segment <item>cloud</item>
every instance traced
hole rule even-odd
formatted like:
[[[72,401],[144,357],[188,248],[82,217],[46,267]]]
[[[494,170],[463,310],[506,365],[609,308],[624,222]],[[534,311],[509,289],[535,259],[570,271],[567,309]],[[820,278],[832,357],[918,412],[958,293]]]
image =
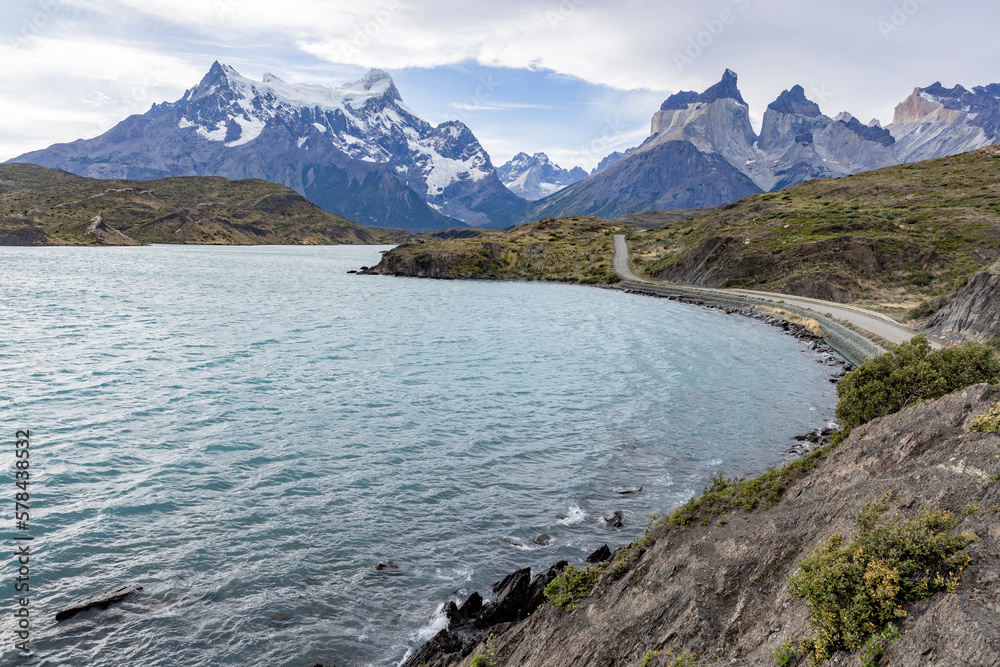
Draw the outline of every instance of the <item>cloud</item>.
[[[538,104],[505,102],[487,102],[477,103],[473,101],[464,103],[450,103],[448,108],[464,111],[513,111],[533,109],[536,110],[558,110],[556,106]]]
[[[985,0],[972,0],[959,4],[928,0],[844,0],[838,3],[795,3],[773,0],[507,0],[502,6],[447,0],[379,0],[367,3],[333,0],[38,0],[4,7],[7,34],[0,41],[6,79],[0,83],[0,113],[15,108],[9,98],[28,95],[42,105],[66,109],[67,117],[81,118],[76,106],[96,90],[120,103],[118,109],[141,110],[133,92],[147,91],[150,101],[176,99],[183,89],[194,84],[216,57],[255,77],[270,69],[290,80],[310,80],[335,86],[370,65],[396,71],[430,70],[474,63],[481,67],[549,73],[588,84],[590,92],[643,90],[658,98],[680,89],[704,90],[728,67],[740,73],[740,86],[757,123],[768,103],[796,83],[821,94],[817,100],[827,115],[846,110],[866,120],[874,116],[890,122],[893,107],[913,89],[939,79],[947,84],[982,85],[999,79],[994,68],[1000,48],[993,36],[997,7]],[[529,100],[505,92],[484,101],[494,113],[531,112]],[[440,121],[447,108],[482,116],[467,99],[471,91],[433,107]],[[521,125],[513,130],[531,144],[545,132]],[[550,149],[571,153],[582,141],[566,136]],[[24,134],[32,140],[44,133],[44,125],[28,123]],[[485,128],[484,134],[500,136],[497,126]],[[147,85],[150,72],[160,72],[154,85]],[[631,112],[649,118],[651,107]],[[552,123],[542,107],[537,119]],[[61,128],[53,140],[69,139]],[[640,125],[634,117],[625,124],[634,128]],[[646,98],[628,103],[650,105]]]
[[[20,37],[16,43],[0,40],[0,62],[4,62],[5,74],[0,80],[0,115],[6,123],[0,144],[0,159],[6,159],[26,151],[45,147],[53,143],[95,136],[105,131],[129,114],[144,112],[153,103],[166,98],[175,99],[183,89],[196,82],[204,72],[170,55],[126,45],[86,39],[62,39],[54,37]]]

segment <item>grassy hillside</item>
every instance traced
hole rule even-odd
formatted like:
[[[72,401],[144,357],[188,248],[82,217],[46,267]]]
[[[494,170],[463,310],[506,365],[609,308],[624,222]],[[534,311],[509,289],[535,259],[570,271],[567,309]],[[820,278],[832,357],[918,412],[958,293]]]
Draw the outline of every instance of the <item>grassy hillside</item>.
[[[439,278],[539,279],[588,283],[612,283],[618,280],[611,263],[613,252],[613,235],[627,231],[626,225],[591,217],[576,217],[544,220],[519,226],[509,231],[486,233],[475,238],[421,239],[398,247],[385,255],[380,264],[368,272],[381,274]]]
[[[814,180],[780,192],[755,195],[692,220],[670,223],[658,229],[629,236],[635,270],[649,277],[712,286],[770,290],[867,305],[900,316],[919,306],[919,315],[925,315],[963,285],[977,271],[1000,259],[1000,147],[988,147],[971,153],[877,170],[845,178]]]
[[[65,172],[27,164],[4,164],[0,166],[0,244],[33,245],[58,244],[82,245],[146,243],[236,244],[320,244],[393,243],[412,238],[409,233],[363,227],[339,215],[326,212],[285,186],[254,179],[235,181],[219,177],[189,177],[142,181],[88,179]]]

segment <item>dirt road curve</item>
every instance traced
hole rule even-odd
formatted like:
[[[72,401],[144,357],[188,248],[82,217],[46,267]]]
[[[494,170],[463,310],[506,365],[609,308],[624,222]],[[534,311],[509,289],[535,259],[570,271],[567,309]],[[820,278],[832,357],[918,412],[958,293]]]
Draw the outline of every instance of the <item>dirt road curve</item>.
[[[884,315],[853,306],[785,294],[744,290],[730,290],[698,287],[700,291],[748,297],[774,303],[779,301],[815,311],[819,314],[828,314],[838,319],[850,322],[854,325],[895,343],[905,342],[918,332],[896,322]],[[616,272],[623,280],[664,285],[671,283],[651,281],[638,277],[631,268],[627,243],[624,235],[614,235],[614,246],[613,265]]]

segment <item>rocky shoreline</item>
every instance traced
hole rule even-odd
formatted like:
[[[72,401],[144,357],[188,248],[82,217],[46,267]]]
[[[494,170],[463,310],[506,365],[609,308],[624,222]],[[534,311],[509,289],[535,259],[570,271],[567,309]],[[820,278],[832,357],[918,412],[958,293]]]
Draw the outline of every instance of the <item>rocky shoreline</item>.
[[[478,592],[474,592],[460,603],[453,600],[445,602],[442,611],[449,624],[403,660],[400,667],[441,667],[454,664],[471,655],[474,650],[490,638],[501,636],[546,603],[544,589],[570,564],[563,559],[532,577],[531,568],[518,569],[492,585],[490,597],[486,599]],[[804,343],[818,355],[816,361],[831,368],[830,383],[836,383],[853,369],[853,365],[831,348],[822,337],[811,332],[803,325],[780,318],[773,313],[752,308],[736,308],[683,297],[651,295],[635,292],[639,294],[672,300],[751,318],[778,329]],[[830,425],[793,437],[791,446],[783,452],[793,458],[803,455],[814,449],[828,444],[835,430]],[[604,543],[579,565],[604,563],[612,560],[615,554],[629,546],[613,551]],[[606,523],[614,525],[606,516]]]
[[[777,506],[760,512],[737,510],[719,520],[670,529],[646,546],[625,572],[604,571],[589,595],[567,610],[539,603],[537,592],[567,565],[564,560],[531,579],[530,569],[518,570],[495,585],[488,603],[476,592],[460,605],[449,603],[445,610],[451,624],[403,662],[403,667],[447,667],[472,664],[472,656],[489,652],[496,664],[529,667],[583,665],[675,665],[666,656],[686,656],[683,665],[775,665],[774,653],[810,632],[806,604],[789,596],[788,580],[802,558],[837,533],[849,535],[862,505],[889,497],[896,513],[906,518],[928,506],[945,510],[962,519],[957,529],[978,535],[968,550],[972,559],[957,590],[906,605],[899,638],[885,645],[882,664],[913,666],[926,664],[1000,666],[1000,530],[995,518],[1000,506],[1000,435],[969,432],[972,419],[996,405],[1000,391],[989,385],[978,385],[884,418],[850,435],[816,470],[797,479]],[[841,652],[830,658],[830,665],[858,664],[856,656]],[[605,546],[592,560],[614,557]]]

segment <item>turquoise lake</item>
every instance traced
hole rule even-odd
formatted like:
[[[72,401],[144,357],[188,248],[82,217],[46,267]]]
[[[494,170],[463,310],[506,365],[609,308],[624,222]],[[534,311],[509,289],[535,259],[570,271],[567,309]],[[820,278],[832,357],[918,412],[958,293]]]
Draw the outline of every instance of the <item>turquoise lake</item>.
[[[441,626],[440,603],[482,591],[514,569],[578,561],[605,542],[615,549],[642,535],[650,514],[671,510],[702,489],[714,475],[754,474],[779,463],[792,438],[831,421],[836,397],[827,367],[801,342],[749,318],[616,291],[562,284],[441,281],[350,275],[345,272],[378,262],[380,247],[149,247],[136,248],[0,248],[0,424],[1,536],[13,554],[15,430],[31,430],[31,656],[15,663],[34,666],[394,665]],[[15,664],[13,585],[17,560],[8,554],[1,577],[0,653],[3,664]],[[120,604],[55,624],[53,614],[80,598],[134,583],[145,590]],[[600,518],[614,509],[625,512],[625,528],[611,530]],[[401,565],[400,574],[385,576],[373,567],[388,558]],[[642,484],[642,493],[619,497],[613,488]],[[543,531],[556,540],[549,548],[531,543]]]

